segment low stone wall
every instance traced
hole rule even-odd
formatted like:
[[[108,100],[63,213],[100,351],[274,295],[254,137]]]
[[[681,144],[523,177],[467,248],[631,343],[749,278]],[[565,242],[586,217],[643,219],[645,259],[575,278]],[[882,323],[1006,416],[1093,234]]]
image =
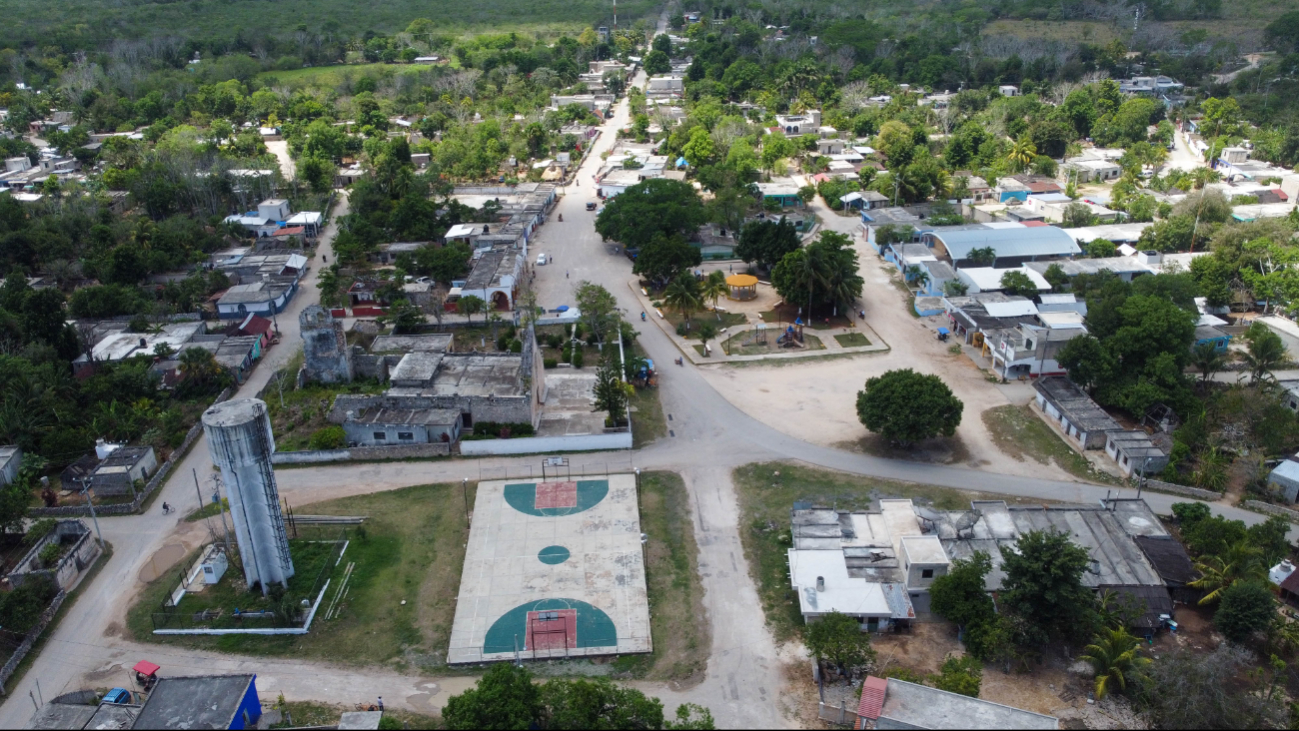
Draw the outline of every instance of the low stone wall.
[[[461,455],[468,456],[525,454],[573,451],[599,451],[623,449],[630,449],[634,443],[630,429],[622,432],[590,435],[558,436],[462,441],[460,445]]]
[[[181,445],[171,453],[169,457],[131,502],[99,506],[95,508],[96,515],[123,515],[139,513],[140,508],[153,492],[166,482],[172,470],[184,457],[203,432],[201,419],[191,427]],[[32,518],[55,517],[89,516],[90,512],[88,507],[84,505],[30,508],[27,515]],[[231,398],[236,391],[235,387],[231,386],[221,392],[214,401],[213,406]]]
[[[34,545],[8,576],[11,586],[20,587],[31,576],[49,576],[61,590],[68,590],[76,581],[81,572],[91,565],[101,552],[98,541],[93,538],[88,528],[80,521],[67,520],[60,521],[58,526]],[[35,568],[37,558],[42,550],[53,541],[60,541],[68,534],[79,536],[73,545],[54,568]]]
[[[272,457],[272,464],[280,465],[295,464],[308,464],[353,461],[366,461],[438,457],[451,455],[451,447],[450,443],[437,442],[431,443],[374,447],[353,447],[333,450],[277,451]]]
[[[1256,500],[1248,500],[1243,502],[1243,506],[1248,509],[1271,515],[1276,515],[1284,518],[1293,523],[1299,524],[1299,511],[1281,506]]]
[[[37,622],[27,634],[21,644],[15,650],[6,663],[0,667],[0,695],[7,696],[7,691],[4,686],[13,674],[17,667],[30,651],[34,643],[41,635],[52,620],[66,598],[67,592],[61,589],[43,612]]]
[[[1222,499],[1222,494],[1214,491],[1197,488],[1170,483],[1154,479],[1147,479],[1144,485],[1145,489],[1161,492],[1182,495],[1200,500],[1215,501]]]

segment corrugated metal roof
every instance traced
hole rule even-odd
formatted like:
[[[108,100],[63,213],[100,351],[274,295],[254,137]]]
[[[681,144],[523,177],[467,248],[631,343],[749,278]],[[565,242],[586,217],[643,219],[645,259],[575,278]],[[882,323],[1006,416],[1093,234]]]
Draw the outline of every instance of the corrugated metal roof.
[[[937,230],[924,234],[942,242],[953,260],[966,259],[971,250],[988,246],[995,250],[998,257],[1076,255],[1082,251],[1077,243],[1061,229],[1054,227],[1020,227],[1022,228],[993,229],[989,228],[953,231]]]
[[[868,676],[863,683],[862,694],[858,710],[858,715],[863,718],[878,719],[882,709],[888,685],[887,680],[873,676]]]

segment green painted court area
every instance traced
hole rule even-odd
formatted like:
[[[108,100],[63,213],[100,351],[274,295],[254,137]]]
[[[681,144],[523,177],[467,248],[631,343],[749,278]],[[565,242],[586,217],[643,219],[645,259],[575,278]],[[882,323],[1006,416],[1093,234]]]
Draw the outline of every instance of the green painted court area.
[[[448,654],[448,664],[520,659],[546,659],[651,652],[649,615],[635,475],[611,475],[604,479],[481,482],[477,493]]]

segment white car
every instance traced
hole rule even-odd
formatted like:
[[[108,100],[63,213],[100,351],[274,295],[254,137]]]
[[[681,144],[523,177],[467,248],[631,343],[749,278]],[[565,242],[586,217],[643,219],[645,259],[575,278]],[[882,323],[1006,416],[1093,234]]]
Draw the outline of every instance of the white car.
[[[537,256],[536,265],[541,266],[547,264],[547,258],[546,254],[542,253]]]

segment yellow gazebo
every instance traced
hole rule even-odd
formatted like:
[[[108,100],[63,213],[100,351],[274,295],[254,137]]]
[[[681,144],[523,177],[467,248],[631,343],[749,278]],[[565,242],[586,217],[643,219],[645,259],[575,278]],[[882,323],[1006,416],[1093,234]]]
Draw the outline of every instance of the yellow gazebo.
[[[734,274],[727,277],[725,281],[729,289],[729,298],[736,300],[748,300],[756,298],[758,279],[754,276],[746,274]]]

